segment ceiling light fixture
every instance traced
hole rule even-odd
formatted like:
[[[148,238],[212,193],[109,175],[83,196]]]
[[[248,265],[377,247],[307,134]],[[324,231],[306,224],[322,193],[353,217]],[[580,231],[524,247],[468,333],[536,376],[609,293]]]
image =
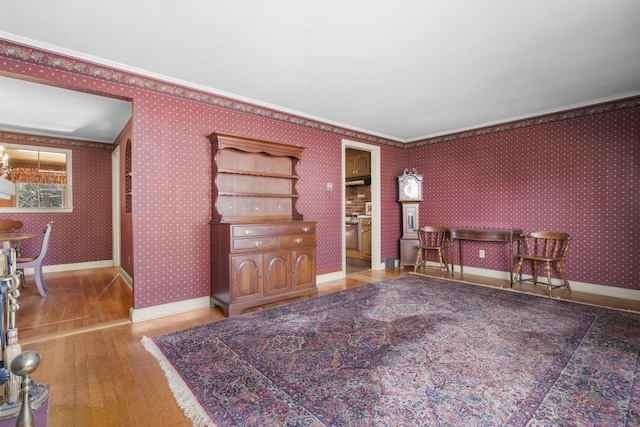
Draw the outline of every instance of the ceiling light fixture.
[[[11,169],[8,163],[9,159],[9,155],[4,151],[4,146],[0,145],[0,156],[2,160],[2,165],[0,169],[1,177],[6,178],[11,171]]]

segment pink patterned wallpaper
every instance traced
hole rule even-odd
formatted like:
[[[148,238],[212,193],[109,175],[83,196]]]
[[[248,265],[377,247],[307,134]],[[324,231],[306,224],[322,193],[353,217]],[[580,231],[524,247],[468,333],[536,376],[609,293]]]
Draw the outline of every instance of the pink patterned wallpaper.
[[[640,250],[640,106],[634,108],[530,127],[470,137],[454,141],[417,147],[410,152],[424,180],[424,201],[421,206],[421,223],[454,227],[522,228],[526,232],[544,230],[569,232],[573,239],[565,266],[569,280],[634,289],[640,289],[635,266]],[[467,242],[465,246],[465,265],[504,271],[508,270],[505,244]],[[481,248],[486,250],[486,259],[480,259],[477,252]]]
[[[140,308],[209,295],[210,157],[209,133],[216,131],[304,146],[303,159],[297,168],[301,178],[297,187],[301,197],[297,207],[307,220],[318,220],[318,275],[341,270],[340,249],[343,217],[339,191],[326,192],[325,183],[339,184],[341,175],[341,142],[343,138],[381,145],[382,257],[398,257],[398,240],[400,236],[400,207],[397,201],[397,177],[406,167],[416,167],[425,177],[425,200],[421,208],[421,220],[449,225],[492,226],[518,222],[528,231],[539,226],[574,224],[589,208],[570,209],[571,223],[560,219],[562,211],[570,203],[585,205],[563,186],[568,178],[592,176],[599,188],[603,172],[607,189],[612,186],[602,168],[597,176],[588,170],[597,163],[587,158],[599,149],[574,151],[596,121],[606,128],[598,131],[608,144],[617,145],[619,140],[608,132],[620,132],[626,140],[610,160],[628,162],[638,153],[638,109],[585,118],[583,127],[574,128],[581,119],[469,137],[436,145],[427,140],[414,145],[408,151],[398,143],[169,84],[83,61],[0,40],[0,71],[44,80],[55,84],[133,99],[134,109],[133,134],[134,147],[133,238],[135,261],[134,308]],[[624,276],[593,273],[575,275],[594,258],[592,254],[574,248],[591,236],[578,233],[572,255],[576,258],[568,267],[570,278],[625,287],[639,287]],[[554,221],[539,207],[532,216],[525,202],[534,193],[538,202],[548,192],[556,201],[545,204],[553,213]],[[530,152],[538,165],[548,166],[553,155],[571,165],[542,174],[535,166],[526,171]],[[638,199],[625,199],[622,210],[602,212],[628,224],[628,213],[637,213]],[[469,264],[489,268],[506,269],[499,261],[498,248],[488,248],[485,264],[468,260]],[[637,195],[638,167],[637,159],[629,172]],[[638,240],[637,225],[631,224],[629,235]],[[611,260],[614,273],[624,269],[616,260]],[[584,224],[584,231],[594,225],[592,221]],[[604,210],[605,199],[597,203]]]
[[[340,191],[325,192],[326,181],[338,186],[341,176],[340,160],[343,138],[375,144],[388,143],[383,149],[383,155],[388,157],[382,169],[383,193],[396,194],[396,177],[404,168],[404,149],[392,145],[401,144],[233,101],[126,73],[60,55],[0,40],[0,70],[8,74],[35,78],[67,87],[115,95],[133,100],[134,119],[133,124],[134,165],[133,194],[133,239],[135,260],[134,307],[140,308],[209,295],[209,224],[211,208],[210,145],[205,135],[215,131],[304,146],[303,160],[298,165],[299,180],[297,188],[301,197],[297,207],[306,219],[318,221],[317,274],[340,271],[342,263],[340,252],[343,222]],[[399,229],[397,205],[392,203],[393,209],[389,220],[383,218],[387,234],[393,236],[390,242],[383,243],[383,256],[396,256]],[[95,260],[111,259],[109,242],[109,255]],[[93,245],[94,241],[85,241],[84,246]]]

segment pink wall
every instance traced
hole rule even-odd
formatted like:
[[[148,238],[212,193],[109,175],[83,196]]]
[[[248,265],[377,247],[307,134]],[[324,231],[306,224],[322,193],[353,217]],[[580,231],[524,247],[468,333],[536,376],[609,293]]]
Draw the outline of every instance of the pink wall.
[[[613,150],[613,169],[632,167],[627,174],[637,195],[638,163],[626,164],[638,155],[638,110],[587,117],[583,123],[579,120],[465,138],[455,142],[428,145],[412,144],[413,149],[406,150],[397,143],[185,88],[78,60],[0,40],[0,71],[44,80],[58,85],[110,94],[132,99],[134,104],[133,139],[134,143],[133,236],[135,263],[134,308],[140,308],[208,295],[209,283],[210,147],[206,135],[215,131],[306,146],[298,171],[301,177],[297,188],[301,198],[297,206],[306,219],[318,221],[318,274],[340,271],[341,267],[342,214],[340,191],[326,192],[325,183],[339,184],[341,175],[341,142],[343,138],[381,145],[382,257],[398,257],[398,240],[400,236],[400,207],[397,201],[397,177],[407,167],[416,167],[425,177],[425,200],[421,208],[421,220],[449,225],[499,226],[510,222],[528,230],[550,226],[574,225],[577,216],[592,215],[586,207],[576,208],[593,196],[581,195],[582,202],[575,200],[575,193],[559,185],[575,176],[599,178],[592,184],[594,191],[613,189],[615,185],[608,179],[610,165],[599,152],[599,161],[588,160],[594,152],[611,150],[596,144],[624,145]],[[634,287],[622,262],[630,266],[628,255],[612,259],[606,273],[580,273],[594,255],[588,251],[596,245],[575,248],[593,239],[587,229],[595,224],[593,220],[578,230],[568,267],[570,278],[615,286]],[[639,240],[637,225],[628,223],[629,212],[638,214],[638,198],[623,200],[624,212],[607,208],[600,216],[619,228],[617,220],[628,226],[631,242]],[[549,176],[524,168],[530,151],[538,166],[572,158],[571,167],[563,166],[565,173],[554,172]],[[553,197],[553,221],[538,207],[532,217],[524,201],[535,193],[536,201],[547,192]],[[497,253],[500,249],[487,248],[486,264],[468,261],[472,265],[506,270]],[[583,136],[600,135],[586,145],[594,144],[592,149],[580,146]],[[602,210],[613,195],[599,195],[598,205]],[[593,175],[587,170],[597,164],[609,165]],[[566,222],[559,220],[566,207],[572,220]],[[624,249],[637,255],[639,249],[631,243]],[[598,226],[597,239],[602,235],[602,225]]]
[[[568,114],[569,118],[533,126],[504,131],[497,128],[460,139],[418,147],[411,150],[411,156],[424,180],[424,201],[421,207],[421,223],[454,227],[520,227],[526,232],[545,230],[570,232],[573,239],[565,267],[569,280],[634,289],[640,289],[635,266],[640,252],[640,105],[633,101],[617,103],[621,110],[590,115]],[[505,244],[465,243],[465,265],[504,271],[508,270]],[[481,260],[477,254],[480,248],[487,250],[487,257]]]

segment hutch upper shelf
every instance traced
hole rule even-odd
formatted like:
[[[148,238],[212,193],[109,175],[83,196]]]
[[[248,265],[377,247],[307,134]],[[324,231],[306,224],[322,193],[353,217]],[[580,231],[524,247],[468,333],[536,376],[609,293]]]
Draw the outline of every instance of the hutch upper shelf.
[[[299,196],[295,187],[299,178],[296,172],[296,165],[302,157],[303,147],[257,140],[219,133],[212,133],[208,137],[212,145],[212,150],[215,160],[212,164],[213,186],[213,209],[212,222],[225,222],[265,220],[303,220],[295,207]]]

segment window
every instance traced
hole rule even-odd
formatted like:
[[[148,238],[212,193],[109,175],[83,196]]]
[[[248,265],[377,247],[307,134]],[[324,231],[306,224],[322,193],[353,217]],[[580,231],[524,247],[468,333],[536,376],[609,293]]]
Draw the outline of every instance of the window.
[[[17,183],[18,207],[25,208],[63,208],[66,190],[66,186],[61,184],[45,184],[23,183]]]
[[[11,145],[6,144],[3,148],[7,158],[4,162],[8,167],[5,177],[15,186],[15,195],[7,200],[0,200],[0,212],[4,213],[11,212],[59,212],[72,211],[72,151],[64,149]]]

